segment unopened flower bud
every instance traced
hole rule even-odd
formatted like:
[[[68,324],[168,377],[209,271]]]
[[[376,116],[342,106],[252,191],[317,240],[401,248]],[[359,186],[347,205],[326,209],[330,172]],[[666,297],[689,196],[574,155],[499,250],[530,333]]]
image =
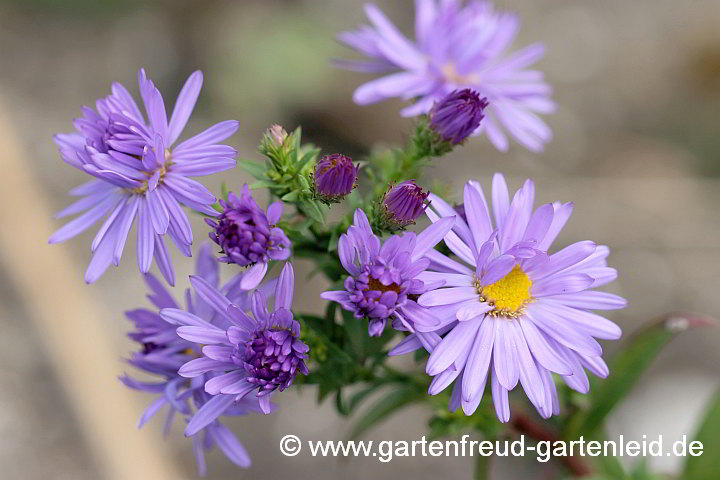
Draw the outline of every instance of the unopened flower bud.
[[[454,145],[460,144],[465,140],[479,127],[484,115],[484,110],[488,105],[487,99],[471,89],[467,89],[455,90],[434,104],[428,115],[431,129],[437,133],[443,140]]]
[[[316,197],[320,200],[326,203],[336,203],[352,192],[356,185],[358,166],[354,165],[351,158],[340,154],[334,154],[323,157],[317,161],[314,171],[313,176],[314,185],[313,186]]]
[[[279,147],[283,146],[284,143],[288,136],[287,131],[281,126],[277,124],[273,124],[266,132],[268,138],[273,142],[274,146]]]
[[[421,215],[426,209],[428,204],[426,202],[429,192],[424,192],[421,187],[416,184],[414,180],[409,180],[391,186],[385,194],[382,200],[381,211],[381,224],[386,228],[393,230],[403,228],[414,223],[415,219]]]

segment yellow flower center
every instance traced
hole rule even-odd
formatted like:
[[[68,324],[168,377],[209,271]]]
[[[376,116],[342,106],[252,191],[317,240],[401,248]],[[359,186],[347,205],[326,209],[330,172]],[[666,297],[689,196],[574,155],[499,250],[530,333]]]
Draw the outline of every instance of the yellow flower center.
[[[148,178],[148,180],[144,181],[142,185],[139,187],[127,189],[130,193],[137,195],[142,195],[148,190],[149,186],[149,180],[154,174],[158,169],[160,172],[158,183],[159,185],[163,182],[165,174],[166,174],[169,168],[173,163],[171,160],[171,152],[166,149],[164,154],[165,160],[157,170],[150,172],[143,172]],[[142,160],[139,157],[138,160]]]
[[[402,287],[392,282],[390,285],[384,285],[378,280],[372,277],[368,281],[368,287],[366,291],[370,290],[371,291],[373,290],[382,292],[384,293],[388,291],[393,291],[400,295],[402,291]]]
[[[532,282],[526,273],[517,265],[507,274],[507,275],[491,285],[481,286],[476,279],[475,285],[482,301],[484,301],[495,308],[489,314],[496,316],[503,316],[513,318],[523,313],[523,308],[532,300],[531,291]]]
[[[476,74],[461,75],[457,70],[455,64],[450,62],[442,66],[441,69],[442,72],[447,81],[460,85],[477,84],[480,80],[479,76]]]

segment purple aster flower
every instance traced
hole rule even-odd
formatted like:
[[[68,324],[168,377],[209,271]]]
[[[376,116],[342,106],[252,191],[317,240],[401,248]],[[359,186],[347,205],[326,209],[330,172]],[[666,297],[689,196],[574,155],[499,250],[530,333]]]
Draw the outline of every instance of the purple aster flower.
[[[147,382],[138,380],[126,375],[120,378],[124,384],[136,390],[153,394],[157,396],[139,419],[138,428],[143,426],[167,405],[168,411],[165,420],[166,436],[177,413],[189,420],[195,410],[200,409],[213,398],[203,390],[204,382],[212,378],[212,374],[192,379],[179,376],[178,371],[182,365],[201,354],[202,345],[180,338],[176,333],[176,326],[165,321],[157,311],[143,308],[126,312],[126,316],[133,322],[135,329],[128,336],[141,345],[140,351],[132,354],[128,362],[139,370],[152,375],[162,377],[161,381]],[[250,466],[250,459],[244,447],[229,430],[218,419],[207,425],[192,438],[199,474],[205,475],[204,452],[216,444],[231,461],[242,467]],[[203,245],[198,253],[196,263],[196,275],[209,284],[217,287],[219,283],[218,264],[212,256],[210,245]],[[225,319],[217,314],[200,295],[193,295],[187,291],[187,310],[213,324],[229,326]],[[145,279],[151,291],[148,297],[156,309],[179,308],[172,296],[153,275],[147,274]],[[242,273],[218,289],[220,294],[246,309],[250,309],[250,295],[239,287]],[[228,415],[241,415],[261,411],[258,400],[250,397],[238,401],[224,413]],[[268,282],[267,291],[274,285]]]
[[[111,95],[96,102],[96,110],[84,106],[83,117],[75,120],[76,133],[56,135],[55,139],[64,161],[95,178],[71,191],[71,195],[82,198],[57,214],[58,218],[84,212],[50,236],[49,243],[62,242],[83,232],[102,218],[108,216],[92,242],[92,258],[85,274],[85,282],[91,283],[97,280],[111,264],[118,265],[131,227],[137,218],[137,262],[140,271],[147,274],[154,258],[161,273],[168,283],[174,284],[175,274],[165,239],[166,233],[184,255],[191,256],[192,230],[183,205],[210,215],[218,215],[211,207],[216,197],[202,185],[189,177],[207,175],[234,168],[236,151],[232,147],[218,143],[232,135],[238,129],[238,121],[228,121],[217,124],[173,147],[190,117],[202,85],[204,75],[198,70],[188,78],[179,95],[169,121],[161,93],[147,77],[144,70],[138,72],[138,81],[147,116],[147,122],[129,92],[120,84],[114,82]]]
[[[323,157],[316,163],[313,176],[314,184],[314,191],[316,196],[325,203],[336,203],[352,192],[356,186],[357,173],[359,167],[353,164],[351,158],[340,154],[333,154]]]
[[[392,322],[394,329],[416,332],[420,339],[424,338],[423,332],[432,332],[438,328],[439,322],[429,311],[416,302],[417,296],[445,284],[441,279],[426,283],[419,278],[430,265],[430,260],[424,257],[449,232],[454,222],[454,218],[447,218],[435,223],[419,234],[408,232],[402,235],[393,235],[382,244],[371,228],[366,215],[360,208],[354,213],[354,224],[338,240],[338,252],[341,263],[349,274],[344,283],[345,291],[328,291],[321,294],[321,298],[340,303],[343,308],[354,313],[355,318],[368,318],[368,332],[371,337],[381,335],[388,321]]]
[[[508,149],[508,133],[531,151],[541,151],[553,134],[538,114],[553,113],[555,105],[551,98],[551,87],[544,81],[542,72],[528,68],[544,55],[544,45],[537,43],[512,53],[508,50],[518,31],[520,22],[516,14],[495,11],[490,3],[473,0],[463,7],[459,0],[416,0],[415,41],[407,39],[375,5],[365,5],[365,11],[371,25],[338,35],[339,41],[366,56],[369,60],[339,60],[336,64],[343,68],[369,73],[391,73],[360,86],[354,93],[354,102],[365,105],[397,97],[415,101],[400,113],[410,117],[427,113],[436,101],[457,89],[470,88],[477,91],[489,101],[485,119],[475,133],[485,133],[496,148],[504,151]]]
[[[397,184],[391,185],[383,197],[378,214],[378,224],[391,230],[404,228],[414,223],[416,219],[424,212],[427,207],[426,203],[429,193],[423,191],[421,187],[416,184],[414,180],[408,180]]]
[[[426,255],[432,262],[428,272],[420,273],[419,278],[426,282],[445,281],[445,287],[424,293],[417,301],[440,319],[441,324],[435,334],[422,339],[422,344],[432,343],[426,370],[433,378],[429,394],[437,394],[455,381],[450,403],[451,411],[461,407],[468,416],[475,411],[482,398],[486,383],[491,383],[492,398],[499,420],[507,422],[510,416],[508,394],[519,382],[538,412],[545,418],[558,413],[559,406],[552,373],[559,374],[570,387],[582,393],[590,390],[585,368],[602,378],[608,375],[608,368],[602,358],[602,348],[596,339],[619,339],[622,330],[613,322],[590,311],[625,308],[627,302],[617,295],[591,290],[615,280],[617,271],[607,266],[608,248],[589,241],[578,242],[550,255],[547,251],[571,215],[572,204],[546,204],[533,211],[535,191],[533,182],[528,179],[510,202],[504,177],[497,173],[493,179],[492,200],[493,226],[488,205],[478,182],[470,181],[464,187],[464,205],[467,221],[457,218],[452,231],[443,239],[459,262],[433,250]],[[427,216],[435,223],[457,212],[441,199],[434,196]],[[405,353],[421,346],[421,340],[410,336],[395,348],[393,354]]]
[[[466,88],[461,90],[455,90],[434,104],[428,115],[431,128],[444,140],[455,145],[462,143],[478,128],[484,116],[484,109],[488,106],[487,98],[482,98],[474,90]]]
[[[207,224],[213,228],[208,236],[221,247],[224,257],[218,258],[222,262],[250,267],[243,279],[243,288],[247,290],[255,288],[263,279],[267,271],[269,260],[284,260],[289,259],[291,243],[282,229],[275,225],[282,218],[284,207],[283,202],[279,201],[270,205],[267,210],[267,214],[257,205],[250,192],[249,186],[245,183],[239,197],[230,191],[227,201],[220,199],[223,211],[216,220],[206,219]]]
[[[183,365],[178,371],[181,376],[194,379],[210,374],[214,376],[203,383],[205,392],[213,396],[191,419],[185,431],[186,435],[193,435],[210,424],[229,407],[246,398],[256,399],[265,414],[271,411],[270,394],[276,390],[282,391],[290,386],[298,373],[308,374],[305,361],[308,357],[309,347],[299,339],[300,327],[290,311],[294,287],[294,273],[290,263],[286,263],[278,280],[275,292],[275,304],[271,313],[268,309],[267,297],[261,289],[255,291],[252,296],[252,317],[248,316],[242,307],[231,302],[209,283],[199,277],[191,277],[191,282],[197,294],[207,302],[218,316],[224,320],[225,326],[208,322],[188,311],[172,308],[162,309],[160,314],[165,320],[178,326],[177,333],[182,339],[202,344],[202,356]]]

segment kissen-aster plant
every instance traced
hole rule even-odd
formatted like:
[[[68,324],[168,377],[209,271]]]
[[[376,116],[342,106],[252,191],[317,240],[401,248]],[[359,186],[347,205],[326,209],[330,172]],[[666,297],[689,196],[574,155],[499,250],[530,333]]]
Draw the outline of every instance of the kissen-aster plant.
[[[480,1],[416,0],[416,41],[407,40],[374,5],[365,8],[372,25],[340,36],[341,40],[367,56],[370,60],[341,62],[343,67],[390,74],[359,87],[355,101],[365,104],[400,96],[413,102],[402,114],[416,118],[405,147],[372,149],[358,164],[342,154],[321,155],[321,148],[302,142],[300,126],[289,132],[276,124],[267,129],[259,145],[262,161],[243,159],[237,163],[256,180],[229,194],[224,187],[220,200],[187,176],[209,174],[233,167],[235,150],[219,143],[236,131],[238,122],[223,122],[174,147],[198,96],[203,76],[196,71],[183,87],[169,122],[160,93],[141,71],[139,80],[147,121],[125,88],[117,85],[76,123],[78,133],[55,138],[66,161],[96,178],[71,193],[83,197],[59,216],[85,212],[51,237],[52,242],[68,239],[108,215],[94,242],[86,280],[94,282],[111,263],[118,263],[132,223],[138,225],[138,263],[150,288],[153,308],[128,311],[135,328],[129,336],[139,345],[128,362],[154,381],[122,376],[125,385],[154,396],[139,425],[167,407],[166,429],[177,416],[186,421],[185,434],[191,438],[200,473],[205,473],[205,451],[216,444],[230,460],[245,468],[251,463],[248,453],[225,425],[227,416],[272,412],[271,398],[293,385],[313,386],[320,404],[329,397],[340,415],[352,415],[371,397],[378,401],[359,414],[350,436],[357,437],[399,409],[418,402],[430,408],[429,432],[436,438],[471,431],[490,441],[521,434],[540,441],[597,437],[604,422],[660,349],[679,331],[703,322],[679,316],[647,326],[606,365],[599,340],[619,339],[621,328],[594,310],[622,309],[627,302],[618,295],[595,290],[614,281],[618,273],[607,265],[608,247],[585,240],[556,251],[550,249],[570,216],[573,204],[551,203],[534,208],[535,185],[528,179],[511,200],[503,175],[495,175],[489,203],[478,182],[468,181],[454,208],[438,183],[429,194],[425,166],[467,143],[473,135],[484,134],[499,150],[506,150],[511,136],[531,150],[541,150],[552,134],[539,115],[553,111],[550,88],[531,66],[544,54],[542,44],[507,53],[518,29],[517,18]],[[193,234],[182,204],[207,216],[218,259],[207,245],[198,251],[196,271],[182,308],[156,277],[146,273],[154,257],[161,273],[171,285],[175,276],[166,245],[167,236],[189,257]],[[296,258],[323,275],[329,285],[311,314],[292,310]],[[617,462],[563,456],[561,475],[632,478]],[[414,371],[389,361],[389,357],[414,352]],[[267,209],[258,205],[250,191],[265,188],[271,200]],[[219,267],[233,272],[232,280],[221,286]],[[477,478],[488,478],[485,461],[478,463]],[[586,370],[606,379],[590,383]],[[283,270],[277,279],[268,280],[276,265]],[[452,159],[443,159],[443,169],[453,169]],[[493,401],[481,401],[487,389]]]
[[[177,335],[188,341],[202,344],[202,355],[185,363],[177,370],[180,376],[193,379],[200,378],[202,384],[208,373],[213,377],[204,382],[204,391],[213,396],[191,419],[185,431],[188,436],[196,434],[245,397],[256,398],[263,412],[267,414],[271,412],[270,396],[275,390],[283,391],[291,385],[298,373],[309,374],[305,361],[308,357],[309,348],[299,337],[300,325],[293,317],[291,310],[294,287],[294,272],[291,264],[286,262],[276,284],[274,308],[268,309],[268,297],[260,290],[256,290],[251,297],[252,318],[246,314],[242,307],[233,303],[219,291],[201,277],[192,276],[191,282],[197,295],[203,299],[223,321],[224,325],[217,325],[206,321],[188,311],[175,308],[161,309],[160,316],[166,321],[177,326]]]
[[[545,48],[542,43],[536,43],[511,53],[508,50],[519,30],[519,20],[516,14],[495,11],[490,2],[471,0],[464,7],[460,0],[416,0],[415,40],[411,41],[373,4],[366,4],[365,12],[371,25],[339,34],[337,40],[365,56],[368,60],[336,60],[336,66],[365,73],[387,73],[387,75],[363,84],[354,92],[353,99],[357,104],[366,105],[397,97],[414,102],[401,111],[401,115],[411,117],[427,114],[438,100],[457,89],[471,88],[489,100],[485,120],[475,133],[485,134],[496,148],[503,151],[509,148],[509,135],[531,151],[541,151],[552,136],[552,132],[539,115],[555,112],[555,105],[551,98],[551,88],[544,80],[542,72],[529,68],[544,56]]]
[[[162,319],[158,310],[166,308],[179,308],[171,293],[151,274],[146,274],[145,279],[151,292],[147,297],[158,311],[142,308],[127,311],[126,316],[136,328],[128,336],[140,345],[141,349],[131,354],[128,363],[144,373],[161,377],[161,381],[152,382],[142,381],[126,375],[119,379],[130,388],[155,395],[155,400],[150,404],[138,422],[139,429],[167,406],[164,429],[166,436],[178,413],[188,421],[192,418],[193,412],[203,407],[212,397],[204,391],[204,381],[213,377],[209,374],[203,378],[187,379],[178,373],[178,368],[202,352],[202,345],[183,339],[176,334],[176,327]],[[228,428],[216,419],[191,437],[199,476],[207,474],[204,453],[216,444],[230,460],[245,469],[250,466],[251,460],[245,448]],[[250,293],[240,288],[242,273],[220,287],[219,280],[218,262],[212,255],[210,245],[203,245],[197,253],[195,272],[198,278],[219,289],[221,294],[231,299],[242,308],[250,309]],[[214,324],[227,326],[223,318],[217,315],[199,295],[192,295],[188,292],[186,310]],[[223,413],[228,416],[235,416],[262,412],[257,398],[247,397],[236,403]],[[264,285],[264,291],[271,293],[276,281]]]
[[[239,126],[237,121],[221,122],[173,147],[189,119],[202,87],[203,75],[198,70],[188,78],[179,95],[169,121],[161,93],[141,68],[138,74],[138,84],[147,117],[147,121],[128,91],[119,83],[113,83],[111,95],[96,101],[96,110],[84,106],[83,117],[75,120],[76,133],[55,135],[55,140],[64,161],[95,179],[72,190],[69,194],[82,198],[55,215],[59,218],[84,212],[54,233],[49,239],[50,243],[63,242],[81,233],[107,215],[91,245],[92,257],[85,275],[85,282],[91,283],[97,280],[111,264],[119,265],[130,229],[137,218],[137,264],[141,272],[148,273],[154,258],[161,273],[168,283],[174,284],[175,275],[165,236],[169,236],[177,248],[186,256],[191,256],[192,228],[182,205],[214,217],[218,214],[211,206],[216,200],[214,195],[201,184],[188,177],[209,175],[235,168],[235,148],[218,143],[233,135]]]
[[[584,368],[603,378],[608,375],[608,368],[602,357],[602,348],[595,338],[613,340],[620,338],[621,330],[615,323],[590,311],[620,309],[626,306],[626,300],[614,294],[592,290],[612,282],[617,276],[616,270],[607,266],[608,248],[589,241],[577,242],[552,254],[547,252],[571,215],[572,204],[545,204],[534,210],[535,186],[529,179],[510,201],[504,177],[497,173],[493,179],[491,210],[478,182],[470,181],[464,187],[464,208],[467,221],[463,220],[451,206],[438,197],[433,197],[427,215],[435,223],[449,217],[456,218],[452,232],[445,237],[445,244],[460,261],[454,260],[436,251],[429,252],[430,268],[418,276],[425,282],[445,281],[444,287],[425,293],[418,298],[419,305],[429,308],[439,319],[444,337],[436,334],[425,371],[434,377],[429,392],[434,395],[456,382],[450,400],[450,410],[462,408],[469,416],[477,409],[489,382],[497,416],[503,423],[510,420],[509,392],[519,383],[543,418],[559,413],[559,402],[552,373],[559,374],[571,388],[581,393],[587,393],[590,385]]]

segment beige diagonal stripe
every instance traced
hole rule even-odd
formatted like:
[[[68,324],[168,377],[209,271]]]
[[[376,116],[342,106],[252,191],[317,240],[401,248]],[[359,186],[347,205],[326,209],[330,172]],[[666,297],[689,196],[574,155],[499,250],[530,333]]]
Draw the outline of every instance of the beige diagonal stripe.
[[[176,469],[171,457],[160,438],[154,438],[152,431],[138,431],[135,427],[141,402],[148,401],[149,397],[137,394],[123,386],[117,379],[122,366],[115,354],[115,344],[108,331],[103,329],[103,319],[111,315],[92,295],[92,289],[77,282],[66,282],[67,277],[82,278],[83,274],[70,261],[64,245],[47,245],[47,239],[54,229],[48,199],[32,180],[27,157],[23,154],[0,97],[0,170],[3,176],[0,191],[0,257],[35,326],[73,408],[77,419],[103,477],[109,480],[174,480],[185,478]]]

